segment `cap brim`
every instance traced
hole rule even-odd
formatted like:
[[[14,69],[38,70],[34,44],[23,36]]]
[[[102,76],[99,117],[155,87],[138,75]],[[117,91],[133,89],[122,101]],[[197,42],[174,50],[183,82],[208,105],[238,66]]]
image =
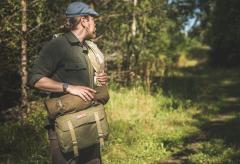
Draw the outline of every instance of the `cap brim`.
[[[86,11],[86,15],[87,13],[88,15],[96,17],[100,15],[93,9],[91,8],[87,8],[89,9]]]
[[[99,13],[98,13],[94,10],[90,8],[88,10],[83,13],[79,12],[81,13],[71,14],[66,13],[66,17],[70,17],[81,16],[85,16],[90,15],[88,16],[98,17],[99,15]]]

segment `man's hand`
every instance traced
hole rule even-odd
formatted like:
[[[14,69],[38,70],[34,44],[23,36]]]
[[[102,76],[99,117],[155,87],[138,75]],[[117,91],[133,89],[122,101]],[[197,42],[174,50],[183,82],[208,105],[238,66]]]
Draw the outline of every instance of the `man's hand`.
[[[95,76],[96,74],[96,80],[98,81],[103,85],[107,84],[107,83],[109,80],[109,78],[106,73],[101,73],[97,74],[96,72]]]
[[[93,93],[96,93],[96,91],[88,87],[83,86],[79,86],[69,85],[66,91],[71,94],[81,97],[84,101],[90,101],[94,98]]]
[[[59,82],[58,82],[47,77],[43,77],[35,83],[34,87],[36,87],[36,88],[52,92],[63,92],[63,83]],[[88,87],[82,86],[72,85],[68,85],[68,88],[65,90],[69,93],[80,97],[85,101],[90,101],[94,98],[93,95],[96,91]],[[106,79],[106,75],[104,75],[104,76],[99,79]]]

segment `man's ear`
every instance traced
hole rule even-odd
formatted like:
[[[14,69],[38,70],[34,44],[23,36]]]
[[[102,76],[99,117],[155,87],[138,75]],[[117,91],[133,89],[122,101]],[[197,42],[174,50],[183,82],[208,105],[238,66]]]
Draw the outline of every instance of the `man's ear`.
[[[88,16],[84,16],[82,17],[81,18],[81,24],[84,28],[88,25],[86,24],[89,20]]]
[[[83,28],[84,27],[85,29],[86,25],[86,21],[84,17],[81,17],[81,21],[80,22]]]

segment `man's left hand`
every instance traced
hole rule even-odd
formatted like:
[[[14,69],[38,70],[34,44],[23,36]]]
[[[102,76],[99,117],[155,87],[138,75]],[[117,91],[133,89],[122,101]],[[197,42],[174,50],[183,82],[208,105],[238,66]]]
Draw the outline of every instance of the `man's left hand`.
[[[102,85],[106,85],[109,80],[109,78],[106,73],[98,73],[100,74],[96,74],[96,78],[98,82],[99,81]]]

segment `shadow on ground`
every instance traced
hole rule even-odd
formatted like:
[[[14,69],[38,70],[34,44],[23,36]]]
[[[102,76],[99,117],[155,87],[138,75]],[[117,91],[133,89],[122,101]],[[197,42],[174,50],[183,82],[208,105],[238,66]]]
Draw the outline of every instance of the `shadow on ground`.
[[[201,129],[199,133],[184,138],[183,148],[173,155],[169,163],[193,163],[189,157],[199,153],[206,154],[210,156],[220,156],[225,153],[224,159],[221,161],[224,163],[240,163],[240,153],[238,150],[240,146],[240,93],[240,73],[239,69],[219,69],[202,66],[195,67],[178,69],[175,73],[164,79],[163,86],[163,90],[165,94],[173,96],[179,99],[187,100],[191,100],[193,104],[199,106],[199,112],[192,117],[197,120],[195,126]],[[229,153],[226,156],[225,149],[237,150],[235,153]]]

